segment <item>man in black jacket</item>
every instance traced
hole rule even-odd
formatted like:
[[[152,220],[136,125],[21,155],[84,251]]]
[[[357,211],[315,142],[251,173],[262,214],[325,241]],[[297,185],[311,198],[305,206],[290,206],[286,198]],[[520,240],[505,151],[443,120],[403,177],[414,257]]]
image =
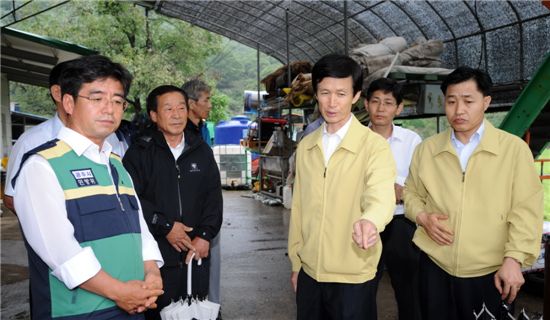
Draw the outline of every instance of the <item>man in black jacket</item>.
[[[206,121],[212,108],[211,99],[211,87],[203,81],[199,79],[192,79],[183,84],[182,88],[188,96],[189,106],[188,121],[185,130],[185,135],[194,136],[201,138],[211,146],[213,141],[210,137],[209,132],[206,126]],[[221,232],[211,241],[209,287],[208,295],[210,301],[221,304],[221,246],[220,244]]]
[[[196,254],[193,269],[193,294],[202,297],[206,296],[208,291],[209,259],[210,242],[219,232],[222,221],[222,196],[219,172],[211,149],[203,140],[190,134],[184,135],[184,131],[187,121],[187,95],[178,87],[166,85],[155,88],[147,97],[147,109],[152,122],[157,126],[147,131],[132,144],[122,161],[132,177],[136,191],[141,202],[146,222],[159,245],[165,264],[161,271],[165,294],[159,297],[157,310],[147,313],[147,319],[160,319],[159,312],[162,308],[186,295],[186,265],[190,262],[192,253]],[[197,259],[202,259],[202,265],[196,266]]]
[[[192,79],[182,85],[182,89],[187,95],[189,104],[188,107],[188,122],[184,132],[201,136],[206,143],[211,146],[213,142],[206,125],[206,121],[212,108],[211,97],[211,87],[203,81],[199,79]]]

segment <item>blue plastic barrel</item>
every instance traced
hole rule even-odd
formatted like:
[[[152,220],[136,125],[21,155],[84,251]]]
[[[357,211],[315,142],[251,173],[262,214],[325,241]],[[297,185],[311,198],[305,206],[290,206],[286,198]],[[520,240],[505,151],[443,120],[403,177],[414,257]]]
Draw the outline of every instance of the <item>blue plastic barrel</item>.
[[[250,121],[246,116],[234,116],[229,120],[225,121],[221,121],[216,125],[215,130],[215,138],[214,143],[215,145],[230,144],[240,144],[240,140],[246,137],[248,128]]]

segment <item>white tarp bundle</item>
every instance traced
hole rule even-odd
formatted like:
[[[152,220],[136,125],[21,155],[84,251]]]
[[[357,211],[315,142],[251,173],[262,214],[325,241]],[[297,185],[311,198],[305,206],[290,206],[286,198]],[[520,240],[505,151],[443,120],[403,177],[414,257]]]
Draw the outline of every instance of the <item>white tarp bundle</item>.
[[[410,47],[407,47],[407,41],[402,37],[390,37],[382,40],[378,43],[364,45],[352,50],[350,56],[364,68],[365,72],[365,76],[370,75],[380,69],[390,66],[393,60],[395,59],[394,65],[424,67],[437,68],[441,66],[441,57],[444,47],[443,42],[439,40],[433,40],[419,39],[413,43]]]

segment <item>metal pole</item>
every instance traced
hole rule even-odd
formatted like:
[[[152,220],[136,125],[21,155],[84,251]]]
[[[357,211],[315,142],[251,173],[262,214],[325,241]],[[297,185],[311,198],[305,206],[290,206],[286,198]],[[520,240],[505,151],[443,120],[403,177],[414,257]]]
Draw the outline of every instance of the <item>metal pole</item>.
[[[48,11],[65,4],[69,2],[71,0],[67,0],[52,6],[40,11],[25,17],[19,20],[12,21],[12,22],[2,27],[3,28],[8,27],[12,25],[25,20],[31,18],[40,14]]]
[[[258,108],[258,114],[259,116],[260,102],[260,90],[261,92],[260,85],[260,45],[261,44],[257,43],[257,90]]]
[[[347,0],[344,0],[344,23],[344,35],[345,55],[348,55],[348,32],[348,15],[347,4]]]
[[[287,64],[287,76],[288,88],[291,88],[291,71],[289,53],[289,10],[288,7],[285,13],[286,32],[286,36]],[[292,137],[292,132],[291,113],[291,109],[289,109],[288,119],[287,123],[290,129],[290,137]],[[279,113],[282,118],[282,110],[279,110]]]
[[[262,147],[262,129],[261,131],[262,123],[261,117],[262,115],[262,107],[260,103],[260,43],[257,43],[257,87],[258,93],[257,120],[258,148],[258,152],[260,156],[258,167],[259,185],[258,191],[261,192],[263,189],[263,176],[262,163],[262,159],[261,155],[263,154]]]
[[[286,35],[286,51],[287,71],[287,80],[288,86],[286,87],[290,88],[291,86],[291,70],[290,66],[289,47],[289,9],[287,8],[285,12]]]
[[[13,19],[16,20],[16,14],[17,10],[21,9],[22,8],[32,2],[32,0],[30,0],[20,6],[16,8],[15,7],[15,1],[12,1],[12,11],[11,11],[7,13],[1,17],[0,18],[0,19],[4,19],[6,17],[10,15],[13,15]]]

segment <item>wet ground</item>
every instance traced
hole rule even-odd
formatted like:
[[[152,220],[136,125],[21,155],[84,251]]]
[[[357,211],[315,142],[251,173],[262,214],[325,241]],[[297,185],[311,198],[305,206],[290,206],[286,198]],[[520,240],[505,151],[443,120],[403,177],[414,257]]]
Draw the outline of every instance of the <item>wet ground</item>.
[[[295,308],[294,295],[289,282],[290,264],[286,255],[286,245],[289,211],[281,207],[270,207],[254,199],[250,191],[224,191],[224,223],[222,229],[222,309],[223,319],[266,319],[270,320],[287,319],[295,319]],[[29,319],[28,307],[28,274],[26,253],[16,218],[13,214],[5,212],[1,219],[1,308],[0,319]],[[380,285],[377,299],[379,320],[396,320],[396,308],[392,290],[388,278],[384,276]],[[542,313],[543,301],[541,288],[536,286],[528,287],[520,293],[517,303],[518,310],[524,307],[531,312]]]

